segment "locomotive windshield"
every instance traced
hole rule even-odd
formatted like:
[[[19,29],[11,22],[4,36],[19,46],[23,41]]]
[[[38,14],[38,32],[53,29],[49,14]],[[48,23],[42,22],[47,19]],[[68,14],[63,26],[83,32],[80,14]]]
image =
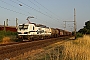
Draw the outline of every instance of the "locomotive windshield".
[[[21,30],[22,29],[26,30],[24,29],[28,29],[28,25],[26,25],[22,24],[24,25],[19,25],[19,29]]]

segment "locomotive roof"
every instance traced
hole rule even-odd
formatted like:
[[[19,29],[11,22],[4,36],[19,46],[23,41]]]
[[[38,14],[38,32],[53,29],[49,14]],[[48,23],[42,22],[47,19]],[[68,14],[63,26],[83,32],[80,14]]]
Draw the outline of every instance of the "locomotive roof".
[[[32,24],[33,24],[37,27],[48,28],[50,28],[46,26],[41,24],[31,23],[24,23],[25,25]],[[23,24],[18,24],[21,25]]]
[[[36,27],[39,27],[46,28],[46,26],[41,24],[37,24]]]

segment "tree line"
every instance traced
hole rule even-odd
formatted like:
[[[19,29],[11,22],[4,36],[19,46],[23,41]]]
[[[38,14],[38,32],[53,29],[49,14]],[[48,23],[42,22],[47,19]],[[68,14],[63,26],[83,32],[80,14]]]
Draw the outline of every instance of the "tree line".
[[[85,26],[82,27],[84,28],[82,28],[76,32],[76,38],[81,37],[83,37],[83,35],[88,34],[90,34],[90,20],[86,22],[85,21]],[[72,32],[72,35],[74,35],[74,32]]]
[[[85,21],[85,26],[77,32],[80,32],[78,33],[86,34],[90,34],[90,20],[86,22]]]

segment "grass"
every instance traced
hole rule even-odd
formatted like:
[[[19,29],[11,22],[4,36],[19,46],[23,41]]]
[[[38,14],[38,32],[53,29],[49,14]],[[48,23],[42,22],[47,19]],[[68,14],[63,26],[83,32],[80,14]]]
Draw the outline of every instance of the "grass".
[[[74,60],[90,60],[89,56],[90,58],[90,51],[89,53],[90,47],[90,36],[86,36],[86,35],[82,38],[78,38],[77,40],[73,41],[71,41],[64,43],[64,47],[65,49],[63,51],[64,55],[63,53],[64,57],[65,55],[64,60],[66,59],[69,60],[69,59]]]
[[[89,56],[90,58],[90,51],[89,53],[90,47],[90,36],[89,35],[85,35],[81,38],[76,39],[78,40],[74,40],[66,42],[63,44],[64,48],[63,53],[64,58],[62,59],[67,60],[65,59],[70,60],[68,59],[73,60],[90,60]]]
[[[16,37],[14,36],[4,36],[2,39],[2,40],[1,44],[5,44],[9,43],[14,42],[16,41]]]
[[[15,41],[17,34],[16,32],[6,31],[0,31],[0,43],[7,43],[13,41]]]
[[[44,60],[45,58],[45,55],[46,53],[46,57],[49,57],[47,58],[46,59],[50,58],[48,59],[51,60],[51,59],[58,60],[90,60],[90,50],[89,52],[90,48],[90,36],[89,35],[85,35],[81,38],[79,38],[75,40],[72,40],[64,42],[65,41],[54,43],[56,44],[53,44],[44,48],[45,49],[45,53],[44,52],[43,56],[44,57],[38,60]],[[38,58],[38,57],[37,56],[37,58]]]
[[[3,44],[11,42],[10,41],[10,37],[4,37],[2,40],[2,42]]]

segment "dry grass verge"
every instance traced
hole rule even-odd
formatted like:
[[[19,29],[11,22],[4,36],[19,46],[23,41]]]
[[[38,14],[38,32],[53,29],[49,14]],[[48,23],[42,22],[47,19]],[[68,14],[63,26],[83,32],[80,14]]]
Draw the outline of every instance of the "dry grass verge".
[[[45,48],[45,51],[46,55],[44,53],[43,56],[44,54],[43,59],[40,60],[50,59],[48,60],[54,60],[52,59],[57,60],[90,60],[90,50],[89,52],[90,48],[90,36],[88,35],[84,35],[83,38],[79,38],[76,40],[72,40],[64,42],[64,41],[53,44]],[[46,58],[44,57],[46,56]],[[38,58],[38,57],[37,56],[37,58]],[[48,57],[48,58],[47,59],[47,57]]]
[[[64,48],[63,52],[64,57],[65,55],[64,60],[68,59],[67,60],[71,59],[69,60],[90,60],[90,50],[89,52],[90,48],[90,36],[83,35],[85,36],[82,38],[78,38],[77,40],[73,41],[66,42],[65,41],[64,46],[65,50]]]
[[[4,37],[2,40],[2,44],[10,43],[11,42],[10,37]]]

